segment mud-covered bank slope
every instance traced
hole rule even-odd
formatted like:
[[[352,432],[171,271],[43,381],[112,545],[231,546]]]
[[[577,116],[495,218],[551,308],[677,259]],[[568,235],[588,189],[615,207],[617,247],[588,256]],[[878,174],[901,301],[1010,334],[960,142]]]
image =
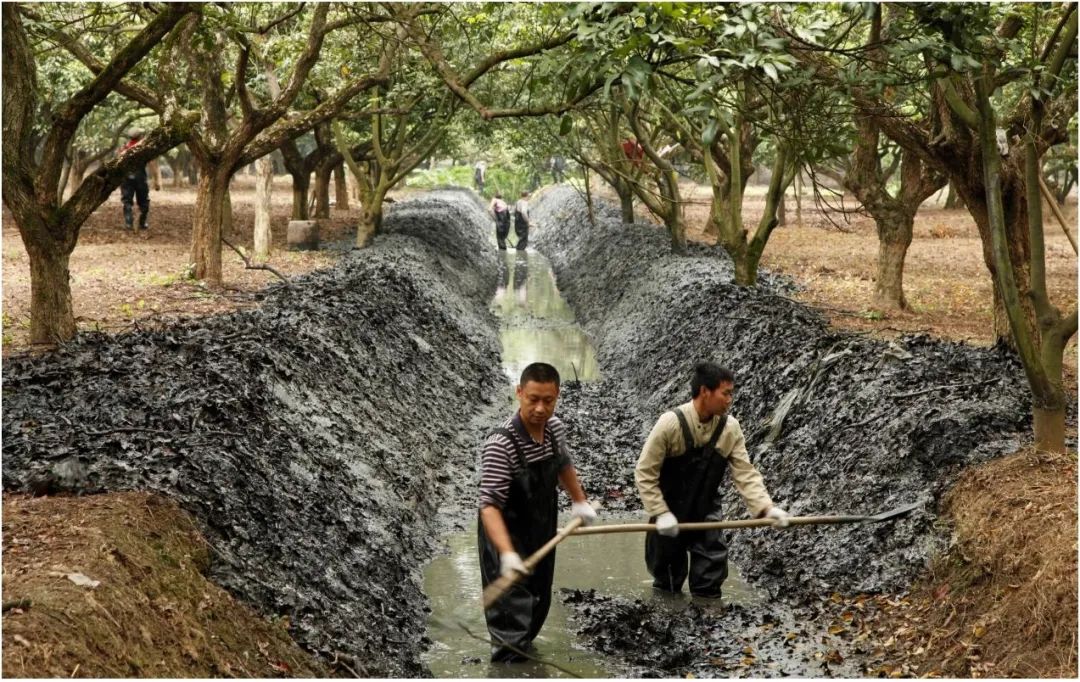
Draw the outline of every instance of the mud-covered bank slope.
[[[795,515],[882,511],[911,502],[924,502],[923,510],[892,524],[803,528],[782,533],[769,529],[739,532],[731,554],[745,576],[772,593],[805,596],[834,590],[871,591],[904,588],[945,538],[934,524],[936,501],[962,467],[1016,449],[1029,421],[1030,407],[1019,364],[1002,352],[913,337],[890,343],[830,331],[821,316],[776,292],[775,284],[749,288],[733,285],[730,263],[719,249],[693,248],[691,257],[672,257],[665,231],[649,226],[619,224],[617,209],[600,206],[598,225],[590,226],[583,201],[572,190],[558,189],[544,195],[535,205],[536,246],[551,258],[560,288],[595,341],[604,382],[566,391],[559,410],[571,427],[575,455],[589,489],[616,507],[639,509],[631,472],[648,429],[663,410],[689,399],[688,375],[695,361],[713,360],[733,368],[737,377],[737,397],[731,412],[742,422],[751,456],[763,473],[774,499]],[[746,510],[732,489],[725,497],[730,516],[743,516]]]
[[[397,205],[386,219],[385,232],[370,248],[346,255],[338,266],[268,290],[261,308],[159,331],[135,333],[116,338],[86,336],[54,355],[3,363],[3,481],[5,490],[52,489],[87,491],[145,489],[164,492],[194,514],[214,549],[213,579],[267,613],[287,616],[297,641],[332,658],[337,651],[361,675],[395,677],[425,674],[419,659],[424,630],[420,567],[429,552],[435,502],[449,485],[465,485],[452,460],[472,462],[475,443],[456,428],[503,389],[495,322],[485,308],[498,276],[496,254],[486,237],[486,217],[466,193],[442,192]]]

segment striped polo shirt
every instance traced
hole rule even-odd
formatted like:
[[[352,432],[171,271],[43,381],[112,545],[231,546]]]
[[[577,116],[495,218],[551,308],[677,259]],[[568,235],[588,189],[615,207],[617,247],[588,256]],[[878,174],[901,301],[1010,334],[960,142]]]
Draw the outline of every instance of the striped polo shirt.
[[[513,445],[507,435],[500,433],[492,433],[485,442],[481,458],[479,507],[492,506],[502,509],[505,505],[511,481],[521,467]],[[536,442],[527,431],[518,412],[504,422],[501,426],[512,433],[528,464],[554,457],[558,458],[560,471],[572,463],[567,446],[566,426],[557,416],[552,416],[545,425],[543,443]],[[559,452],[555,452],[552,442],[557,442]]]

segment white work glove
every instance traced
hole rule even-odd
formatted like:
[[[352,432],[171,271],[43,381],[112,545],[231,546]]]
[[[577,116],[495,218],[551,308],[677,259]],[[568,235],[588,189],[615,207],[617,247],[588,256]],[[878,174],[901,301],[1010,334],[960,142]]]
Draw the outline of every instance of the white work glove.
[[[785,528],[789,526],[789,518],[790,516],[786,511],[776,505],[770,507],[765,516],[765,518],[774,520],[773,526]]]
[[[597,518],[597,512],[588,501],[583,501],[579,502],[573,502],[571,508],[572,515],[582,520],[582,526],[590,526]]]
[[[524,564],[518,553],[514,552],[505,552],[500,555],[500,574],[504,577],[513,578],[515,574],[528,575],[530,572]]]
[[[678,526],[678,521],[674,514],[670,512],[665,512],[658,516],[655,523],[657,533],[669,537],[673,537],[677,536],[679,531]]]

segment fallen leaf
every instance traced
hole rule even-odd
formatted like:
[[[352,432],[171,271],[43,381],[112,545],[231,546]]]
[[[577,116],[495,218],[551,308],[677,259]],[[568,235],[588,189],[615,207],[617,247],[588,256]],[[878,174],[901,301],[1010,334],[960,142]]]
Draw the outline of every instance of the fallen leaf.
[[[13,640],[17,643],[23,646],[28,648],[31,646],[30,642],[20,635],[16,633],[13,637]]]
[[[66,574],[67,579],[79,586],[88,587],[92,589],[97,587],[100,583],[100,581],[92,579],[79,572]]]

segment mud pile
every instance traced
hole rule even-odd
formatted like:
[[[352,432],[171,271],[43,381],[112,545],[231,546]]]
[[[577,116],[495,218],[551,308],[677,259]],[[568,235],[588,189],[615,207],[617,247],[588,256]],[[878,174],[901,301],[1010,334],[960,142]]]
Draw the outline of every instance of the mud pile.
[[[544,195],[534,208],[537,247],[551,258],[561,289],[596,345],[603,382],[565,390],[558,412],[569,425],[575,459],[589,492],[619,509],[641,509],[633,485],[633,467],[649,429],[662,411],[689,400],[689,376],[694,363],[707,359],[730,367],[737,376],[733,413],[742,424],[751,458],[762,472],[774,500],[794,515],[883,512],[911,502],[923,502],[922,509],[895,523],[808,527],[784,532],[769,529],[736,532],[731,557],[746,578],[769,592],[798,599],[832,592],[893,590],[905,587],[946,538],[934,525],[936,501],[961,468],[1016,448],[1029,423],[1030,404],[1019,363],[1006,353],[912,336],[890,343],[829,330],[821,315],[782,294],[792,285],[766,275],[758,288],[734,286],[730,261],[719,248],[695,247],[688,257],[671,256],[667,234],[654,226],[620,224],[616,208],[599,207],[597,226],[590,226],[583,200],[570,189],[557,189]],[[724,499],[730,517],[745,517],[745,507],[732,487]]]
[[[211,578],[266,613],[287,616],[295,639],[332,660],[338,655],[360,675],[386,677],[423,676],[420,653],[425,644],[421,568],[431,551],[436,500],[472,482],[459,463],[475,460],[475,436],[457,427],[505,392],[495,322],[485,306],[496,284],[497,262],[482,210],[465,193],[445,192],[398,204],[387,216],[384,233],[370,248],[344,256],[338,266],[268,290],[259,309],[114,338],[88,334],[53,355],[8,360],[3,367],[3,484],[5,490],[69,491],[156,490],[174,498],[197,518],[215,553]]]

